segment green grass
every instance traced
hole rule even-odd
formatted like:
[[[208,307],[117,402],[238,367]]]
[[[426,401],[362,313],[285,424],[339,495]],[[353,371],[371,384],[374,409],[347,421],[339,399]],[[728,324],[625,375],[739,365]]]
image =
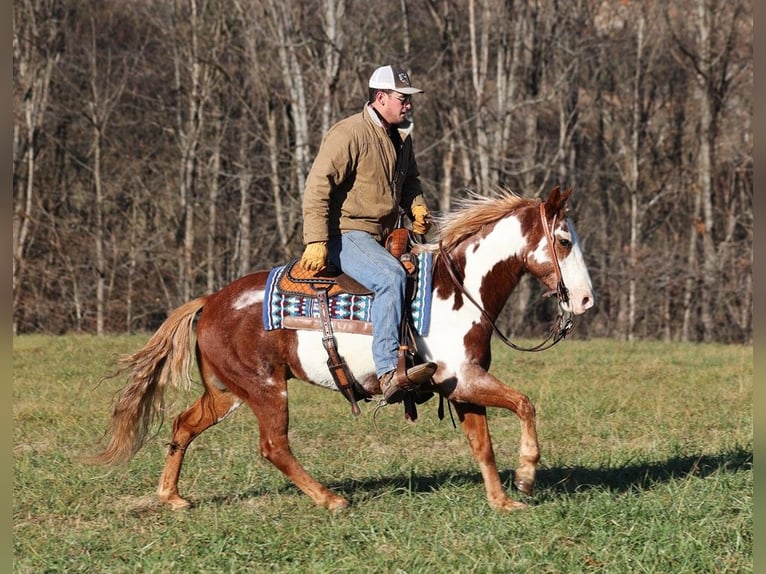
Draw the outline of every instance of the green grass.
[[[693,573],[752,572],[752,347],[569,340],[544,353],[520,353],[496,346],[492,372],[530,396],[537,408],[542,457],[535,495],[511,494],[529,504],[527,511],[505,514],[489,509],[480,476],[461,431],[437,416],[437,399],[421,405],[418,424],[406,424],[398,407],[387,407],[373,416],[373,403],[363,406],[363,415],[355,420],[341,396],[299,382],[290,383],[291,437],[294,452],[310,473],[353,502],[349,509],[335,514],[318,508],[257,453],[257,421],[245,407],[197,439],[189,449],[180,483],[181,494],[197,503],[190,511],[173,512],[157,506],[154,495],[174,415],[196,397],[171,391],[172,408],[162,429],[126,468],[109,469],[83,465],[78,457],[93,453],[111,411],[112,399],[124,381],[99,379],[113,371],[115,354],[137,351],[148,337],[28,336],[14,338],[14,572],[58,572],[393,572]],[[513,413],[491,409],[490,422],[499,468],[509,491],[518,452],[519,424]]]

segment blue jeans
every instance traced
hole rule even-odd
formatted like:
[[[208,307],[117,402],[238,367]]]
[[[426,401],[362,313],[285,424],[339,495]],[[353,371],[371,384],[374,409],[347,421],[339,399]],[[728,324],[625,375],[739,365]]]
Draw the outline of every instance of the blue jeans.
[[[377,376],[396,369],[397,365],[399,342],[399,331],[406,289],[406,271],[400,262],[392,255],[371,234],[360,231],[349,231],[338,237],[333,237],[328,240],[328,260],[375,294],[371,310],[371,318],[373,330],[372,352]]]

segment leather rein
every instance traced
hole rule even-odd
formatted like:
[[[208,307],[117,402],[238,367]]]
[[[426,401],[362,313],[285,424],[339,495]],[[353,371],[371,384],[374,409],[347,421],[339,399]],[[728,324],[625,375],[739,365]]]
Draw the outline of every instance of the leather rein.
[[[548,226],[545,205],[542,201],[539,209],[542,224],[557,280],[556,290],[545,293],[544,298],[555,294],[559,302],[559,314],[556,320],[552,325],[546,338],[540,343],[532,347],[522,347],[512,342],[497,326],[495,322],[481,304],[470,294],[466,291],[456,269],[450,254],[445,250],[441,241],[439,243],[439,253],[445,262],[445,266],[452,281],[457,288],[481,313],[484,318],[488,321],[498,338],[506,345],[518,351],[535,352],[546,350],[550,348],[567,336],[574,326],[571,312],[562,310],[561,303],[569,302],[569,295],[568,290],[564,283],[559,262],[555,252],[555,247],[551,228],[555,229],[558,214],[554,215],[552,226]]]

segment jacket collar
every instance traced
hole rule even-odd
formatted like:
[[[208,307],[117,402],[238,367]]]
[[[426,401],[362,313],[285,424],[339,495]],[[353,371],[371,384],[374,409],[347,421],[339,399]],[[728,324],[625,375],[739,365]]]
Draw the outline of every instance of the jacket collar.
[[[366,103],[364,107],[365,114],[375,125],[380,127],[387,131],[390,125],[381,117],[373,107]],[[412,132],[413,128],[413,122],[407,119],[396,126],[402,139],[409,136]]]

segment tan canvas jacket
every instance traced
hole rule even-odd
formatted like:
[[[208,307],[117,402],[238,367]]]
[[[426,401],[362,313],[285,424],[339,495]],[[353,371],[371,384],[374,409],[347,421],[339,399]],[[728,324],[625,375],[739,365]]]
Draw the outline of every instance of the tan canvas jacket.
[[[375,115],[366,104],[363,111],[338,122],[326,134],[306,181],[303,202],[303,239],[306,244],[323,240],[350,230],[367,231],[382,242],[395,226],[400,205],[410,217],[411,206],[419,204],[425,205],[418,178],[419,174],[412,147],[411,132],[412,124],[400,125],[399,130],[403,143],[402,165],[397,168],[395,146]]]

